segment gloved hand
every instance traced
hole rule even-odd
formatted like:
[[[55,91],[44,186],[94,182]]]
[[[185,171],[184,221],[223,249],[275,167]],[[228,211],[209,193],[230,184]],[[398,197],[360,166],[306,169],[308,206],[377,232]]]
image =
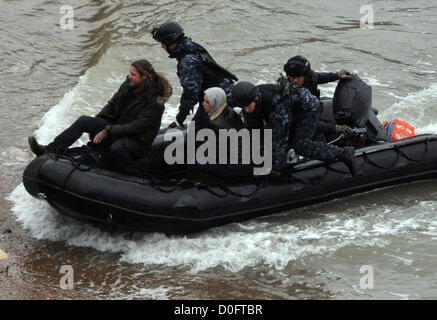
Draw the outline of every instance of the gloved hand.
[[[170,128],[176,128],[178,126],[177,122],[173,122],[167,127]]]
[[[179,125],[183,126],[183,124],[186,118],[187,117],[183,115],[179,112],[176,116],[176,120]]]
[[[352,79],[353,77],[354,76],[347,71],[343,69],[337,72],[339,79],[345,80],[348,79]]]
[[[336,125],[336,132],[338,133],[342,133],[346,136],[350,136],[354,134],[354,133],[353,129],[346,125]]]
[[[106,129],[103,129],[103,130],[96,134],[93,140],[94,143],[97,144],[101,142],[108,137],[108,133]]]

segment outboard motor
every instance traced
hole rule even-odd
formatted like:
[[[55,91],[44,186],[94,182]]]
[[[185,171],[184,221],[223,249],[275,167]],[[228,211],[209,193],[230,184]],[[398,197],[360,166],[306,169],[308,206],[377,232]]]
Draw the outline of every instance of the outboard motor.
[[[382,124],[376,116],[375,111],[372,107],[372,89],[355,74],[354,78],[349,80],[340,80],[335,91],[333,101],[334,114],[336,122],[339,124],[344,124],[354,128],[365,128],[367,132],[366,134],[367,142],[387,141],[387,133]]]

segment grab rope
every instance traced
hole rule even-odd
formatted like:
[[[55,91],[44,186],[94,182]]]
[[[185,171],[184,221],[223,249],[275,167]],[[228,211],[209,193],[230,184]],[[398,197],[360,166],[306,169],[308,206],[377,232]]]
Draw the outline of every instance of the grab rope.
[[[203,181],[194,183],[194,187],[208,192],[218,197],[223,198],[228,195],[232,195],[238,197],[250,197],[257,193],[260,188],[265,188],[269,183],[268,178],[260,179],[256,177],[252,177],[252,182],[256,189],[247,193],[240,193],[233,190],[226,185],[224,181],[220,180],[212,184]],[[385,170],[395,167],[401,156],[412,162],[417,163],[422,161],[429,150],[429,137],[423,141],[425,143],[425,147],[421,156],[416,159],[409,155],[398,146],[394,144],[393,149],[396,153],[396,157],[393,162],[386,166],[379,164],[370,158],[368,152],[362,151],[363,160],[360,168],[357,168],[357,171],[361,171],[366,164],[369,164],[380,169]],[[85,164],[81,161],[77,161],[74,156],[68,156],[64,154],[55,154],[55,160],[63,159],[68,161],[74,166],[64,179],[60,188],[55,194],[50,197],[44,197],[48,200],[52,200],[60,195],[64,191],[69,179],[76,170],[83,171],[88,171],[94,168],[98,168],[99,160],[90,152],[87,146],[86,154],[93,160],[91,162],[97,164],[94,166]],[[343,174],[348,174],[349,170],[345,171],[334,168],[331,164],[324,164],[325,171],[324,174],[314,179],[310,180],[295,173],[287,172],[286,175],[288,182],[296,181],[304,185],[311,186],[315,184],[315,180],[319,182],[323,181],[327,176],[330,171],[332,171]],[[143,174],[140,184],[146,185],[148,184],[154,189],[164,193],[169,193],[182,188],[177,185],[166,188],[159,184],[159,179],[148,173]]]
[[[207,191],[216,196],[221,197],[225,197],[229,194],[239,197],[250,197],[257,192],[260,187],[264,187],[254,178],[253,180],[256,187],[254,191],[252,191],[247,194],[242,193],[238,193],[229,188],[223,181],[219,181],[211,185],[203,181],[194,183],[194,187],[203,190]],[[166,193],[170,193],[176,190],[182,190],[178,185],[176,185],[167,189],[164,188],[157,183],[158,179],[150,175],[149,175],[148,179],[149,184],[156,190]],[[216,192],[213,188],[217,187],[225,192],[223,193]],[[147,180],[142,180],[146,182]]]
[[[64,154],[55,153],[54,156],[54,160],[61,160],[59,159],[65,160],[70,162],[73,167],[64,179],[62,184],[59,190],[53,195],[49,197],[45,196],[44,197],[47,201],[52,200],[58,197],[64,191],[69,179],[76,170],[78,170],[84,172],[89,171],[94,168],[98,168],[95,166],[87,165],[81,162],[75,161],[74,156],[68,156]],[[86,154],[92,159],[94,163],[98,163],[98,159],[92,154],[93,153],[88,151],[92,150],[86,146],[85,146],[81,148],[85,148],[88,152]]]
[[[399,147],[395,146],[398,148],[398,152],[407,159],[415,163],[421,162],[424,158],[429,148],[429,139],[426,139],[425,142],[425,149],[421,157],[417,160],[413,158],[408,155],[403,151],[399,149]]]
[[[219,197],[225,197],[229,194],[239,197],[249,197],[256,193],[260,187],[259,182],[255,179],[253,179],[254,183],[256,187],[254,191],[249,192],[248,194],[240,193],[234,191],[228,187],[226,185],[222,180],[213,185],[210,185],[204,182],[200,182],[193,184],[196,188],[205,190]],[[69,173],[65,179],[60,190],[53,196],[49,199],[47,198],[45,199],[50,200],[56,197],[62,192],[63,192],[68,181],[71,176],[75,170],[86,171],[90,170],[93,168],[98,168],[98,166],[94,166],[88,165],[87,169],[80,169],[85,165],[81,162],[77,162],[73,156],[68,156],[64,154],[55,154],[55,160],[62,159],[69,161],[73,165],[73,169]],[[154,189],[161,192],[166,193],[170,193],[176,190],[182,189],[177,185],[167,188],[164,187],[159,184],[159,179],[149,173],[144,173],[141,180],[140,184],[144,185],[148,184]],[[87,156],[91,157],[94,163],[98,163],[99,160],[93,155],[89,148],[85,146]],[[217,186],[220,189],[224,191],[224,194],[217,192],[213,188]]]
[[[380,169],[386,170],[393,167],[398,161],[400,157],[400,153],[398,151],[396,147],[394,149],[396,152],[396,158],[392,163],[385,167],[381,165],[378,164],[369,158],[368,154],[365,152],[362,153],[365,163],[368,163]]]
[[[157,183],[158,179],[157,179],[151,175],[149,175],[148,183],[150,184],[152,188],[161,192],[168,193],[170,193],[179,188],[178,187],[176,184],[174,187],[172,187],[168,188],[170,189],[165,189]]]
[[[359,168],[357,168],[357,172],[361,171],[367,163],[373,166],[383,170],[387,170],[394,167],[398,162],[401,156],[402,156],[408,160],[417,164],[423,160],[429,150],[429,138],[426,138],[423,142],[425,146],[424,150],[421,156],[417,159],[415,159],[409,155],[404,152],[399,146],[395,145],[394,144],[393,149],[396,153],[396,158],[392,163],[387,166],[383,166],[375,162],[374,160],[370,159],[369,154],[365,152],[361,152],[364,160]],[[349,170],[345,171],[337,169],[333,167],[329,164],[324,164],[326,169],[324,174],[318,180],[320,181],[324,180],[330,171],[332,171],[343,174],[347,174],[351,172]],[[296,176],[296,174],[290,174],[291,177],[295,179],[299,182],[306,185],[313,185],[315,184],[305,178]]]
[[[75,170],[77,170],[80,165],[80,163],[76,163],[65,178],[59,190],[53,195],[49,197],[45,196],[44,198],[49,201],[49,200],[53,200],[59,196],[64,191],[68,181]]]

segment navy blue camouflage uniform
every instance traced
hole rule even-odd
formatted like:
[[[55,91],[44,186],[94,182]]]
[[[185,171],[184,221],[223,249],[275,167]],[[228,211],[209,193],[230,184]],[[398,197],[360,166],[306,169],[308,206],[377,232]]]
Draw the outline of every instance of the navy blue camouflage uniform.
[[[289,149],[293,146],[295,153],[306,158],[315,159],[327,162],[331,162],[335,161],[338,155],[342,153],[342,149],[336,146],[329,145],[321,141],[314,141],[321,110],[318,99],[309,93],[308,89],[289,84],[286,94],[283,93],[283,89],[279,87],[271,98],[269,102],[265,101],[265,94],[260,93],[260,99],[257,104],[255,112],[260,116],[253,116],[245,114],[245,126],[248,128],[272,128],[272,162],[273,170],[279,170],[286,165],[286,156]],[[265,112],[267,108],[270,112]],[[261,124],[265,122],[265,127]],[[260,122],[261,117],[264,121]]]
[[[309,74],[305,76],[303,86],[309,90],[311,94],[315,96],[319,99],[320,99],[320,90],[318,89],[318,85],[327,83],[339,80],[339,78],[338,73],[334,72],[316,72],[312,70],[310,70]]]
[[[281,98],[276,97],[278,101],[275,112],[270,115],[270,122],[272,129],[272,150],[273,170],[279,170],[285,165],[286,155],[291,145],[297,154],[306,158],[319,160],[327,162],[332,162],[336,160],[337,156],[341,154],[343,150],[337,146],[329,145],[324,142],[314,140],[321,111],[318,99],[309,92],[306,88],[290,85],[288,89],[288,96]]]
[[[227,96],[227,102],[230,107],[231,103],[231,95],[234,85],[233,80],[220,73],[212,64],[205,60],[205,56],[212,59],[208,61],[216,63],[203,47],[193,42],[188,37],[184,37],[170,54],[169,58],[174,58],[178,59],[177,72],[183,91],[180,101],[179,111],[176,119],[181,125],[191,111],[193,111],[195,104],[200,103],[194,118],[197,127],[203,127],[209,122],[209,118],[207,114],[201,106],[203,99],[205,90],[212,87],[221,87],[225,92]],[[203,51],[203,56],[198,53]]]

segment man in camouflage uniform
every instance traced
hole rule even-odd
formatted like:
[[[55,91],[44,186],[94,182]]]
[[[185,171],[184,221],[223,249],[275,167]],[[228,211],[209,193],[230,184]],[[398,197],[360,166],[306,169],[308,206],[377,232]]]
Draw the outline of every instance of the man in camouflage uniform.
[[[279,170],[285,165],[286,155],[291,145],[294,147],[295,153],[306,158],[324,161],[329,163],[334,161],[344,153],[343,149],[333,145],[329,145],[322,141],[314,141],[313,139],[316,133],[319,119],[320,119],[320,105],[317,98],[311,94],[306,88],[290,85],[286,96],[278,100],[275,112],[270,115],[270,122],[272,129],[272,148],[273,170]]]
[[[209,121],[209,117],[201,106],[203,101],[203,94],[206,89],[213,87],[221,87],[225,92],[228,99],[228,105],[231,105],[231,93],[234,85],[233,81],[239,81],[234,75],[216,63],[207,50],[184,35],[184,31],[180,25],[172,21],[168,21],[157,27],[152,30],[152,35],[155,40],[161,42],[162,47],[169,53],[169,57],[177,59],[178,63],[177,68],[177,72],[183,91],[180,101],[179,111],[176,117],[177,123],[182,126],[189,113],[193,111],[194,106],[198,103],[200,107],[198,107],[194,118],[197,128],[204,127]]]
[[[289,59],[285,65],[284,68],[288,76],[291,77],[290,82],[308,89],[310,93],[320,99],[320,90],[318,89],[318,85],[339,80],[348,80],[353,78],[353,75],[343,69],[337,72],[316,72],[312,70],[309,61],[303,56],[298,55]]]
[[[281,76],[277,82],[284,86],[288,86],[290,81],[294,85],[308,89],[310,93],[320,99],[320,91],[318,88],[318,84],[322,84],[334,81],[351,79],[354,77],[350,73],[343,69],[337,72],[316,72],[312,70],[309,61],[304,57],[299,55],[290,58],[284,66],[284,70],[288,76],[286,77]],[[353,129],[346,125],[338,125],[334,123],[319,120],[317,126],[317,132],[315,140],[325,141],[325,135],[335,137],[341,133],[347,137],[353,135]]]
[[[313,140],[320,116],[320,105],[317,98],[309,93],[307,89],[287,83],[287,86],[263,85],[256,86],[247,82],[240,82],[234,88],[232,94],[234,106],[242,107],[246,127],[250,129],[257,128],[261,129],[272,128],[272,177],[278,177],[282,168],[286,165],[286,156],[289,149],[293,146],[296,153],[306,158],[321,160],[329,163],[339,159],[343,161],[354,175],[356,170],[354,150],[350,147],[342,148]]]

